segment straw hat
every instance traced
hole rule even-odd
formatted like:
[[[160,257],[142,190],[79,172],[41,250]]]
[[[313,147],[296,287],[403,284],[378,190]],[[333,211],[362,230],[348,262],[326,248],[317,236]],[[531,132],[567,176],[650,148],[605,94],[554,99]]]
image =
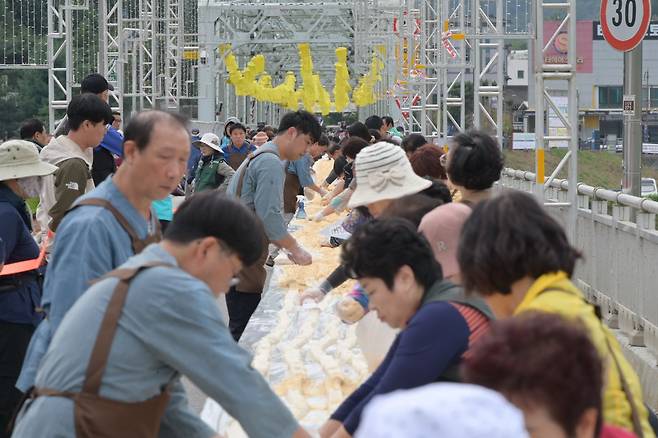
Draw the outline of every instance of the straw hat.
[[[431,186],[431,181],[422,178],[415,174],[405,153],[400,147],[387,142],[379,142],[364,148],[356,157],[354,164],[356,183],[356,189],[347,205],[351,208],[367,205],[381,200],[396,199],[419,192]]]
[[[36,176],[43,176],[51,174],[57,170],[57,167],[53,165],[40,160],[38,151],[35,145],[28,141],[20,140],[10,140],[0,145],[0,181]]]
[[[193,145],[197,147],[204,145],[208,146],[217,151],[221,151],[220,141],[218,136],[213,133],[205,133],[201,138],[201,139],[194,142]]]

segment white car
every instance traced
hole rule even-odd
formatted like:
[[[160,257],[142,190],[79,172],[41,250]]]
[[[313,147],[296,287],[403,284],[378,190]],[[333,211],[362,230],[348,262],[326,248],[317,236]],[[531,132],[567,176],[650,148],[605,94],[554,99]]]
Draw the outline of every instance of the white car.
[[[652,178],[641,178],[641,196],[644,197],[654,194],[658,194],[658,187],[656,181],[656,179]]]

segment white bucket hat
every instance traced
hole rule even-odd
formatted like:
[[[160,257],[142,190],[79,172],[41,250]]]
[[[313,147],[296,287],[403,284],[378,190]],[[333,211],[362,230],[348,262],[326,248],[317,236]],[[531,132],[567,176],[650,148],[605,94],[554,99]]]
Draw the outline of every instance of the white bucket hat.
[[[379,142],[364,148],[358,154],[354,162],[354,166],[356,182],[356,188],[348,204],[350,208],[364,206],[381,200],[396,199],[409,195],[418,193],[431,186],[432,182],[415,174],[405,152],[399,146],[386,142]]]
[[[506,400],[502,395],[489,389],[474,385],[451,383],[435,383],[409,390],[401,390],[375,397],[365,408],[360,426],[355,435],[356,438],[393,438],[403,436],[409,438],[439,437],[448,438],[528,438],[522,412]]]
[[[38,151],[35,145],[28,141],[20,140],[10,140],[0,145],[0,181],[36,176],[45,176],[54,173],[58,167],[40,160]]]
[[[203,144],[204,145],[208,146],[217,151],[221,151],[220,141],[218,136],[213,133],[205,133],[201,138],[201,139],[194,142],[194,146],[199,147]]]

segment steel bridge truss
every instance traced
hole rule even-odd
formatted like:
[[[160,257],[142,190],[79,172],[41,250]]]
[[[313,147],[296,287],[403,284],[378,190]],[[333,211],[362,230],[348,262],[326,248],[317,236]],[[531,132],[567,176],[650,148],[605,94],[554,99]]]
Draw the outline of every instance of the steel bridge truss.
[[[113,108],[123,113],[127,101],[132,112],[152,108],[161,108],[176,111],[181,110],[181,99],[197,98],[196,73],[198,58],[196,11],[196,0],[47,0],[48,18],[48,40],[47,44],[49,79],[49,122],[52,129],[63,116],[75,89],[86,74],[100,71],[116,89],[111,95],[110,103]]]
[[[220,44],[230,44],[232,53],[236,56],[241,69],[255,54],[263,54],[266,58],[266,71],[271,75],[274,85],[282,82],[287,71],[299,71],[298,44],[309,43],[312,51],[314,71],[319,74],[326,89],[332,88],[335,69],[335,48],[342,46],[349,47],[351,58],[355,53],[360,57],[362,66],[366,63],[362,48],[353,46],[357,32],[355,28],[355,6],[360,2],[292,2],[288,3],[217,1],[206,1],[199,9],[199,29],[203,39],[200,50],[207,55],[207,63],[200,68],[200,87],[205,88],[205,97],[199,100],[199,118],[203,120],[222,120],[228,116],[237,116],[244,122],[250,124],[261,122],[272,124],[278,121],[280,109],[277,105],[258,101],[248,96],[236,96],[233,87],[228,84],[222,55],[217,49]]]
[[[571,242],[575,241],[578,197],[577,179],[578,165],[577,155],[578,149],[578,109],[576,75],[577,64],[576,35],[576,0],[564,0],[559,3],[542,0],[538,5],[536,11],[536,29],[537,35],[534,46],[535,93],[536,177],[536,193],[539,199],[549,201],[545,205],[568,209],[566,228]],[[569,151],[549,177],[545,179],[544,167],[546,142],[563,142],[568,143]],[[558,36],[565,32],[568,38],[568,55],[566,64],[546,64],[544,54]],[[551,183],[568,162],[568,192],[559,192],[551,189]],[[556,104],[556,100],[551,91],[560,87],[551,88],[550,83],[558,85],[566,83],[568,92],[568,104],[566,109]],[[544,33],[544,15],[549,12],[561,17],[559,26],[549,34]],[[549,129],[546,136],[546,117],[548,113],[556,115],[552,119],[558,119],[562,127],[553,132]]]

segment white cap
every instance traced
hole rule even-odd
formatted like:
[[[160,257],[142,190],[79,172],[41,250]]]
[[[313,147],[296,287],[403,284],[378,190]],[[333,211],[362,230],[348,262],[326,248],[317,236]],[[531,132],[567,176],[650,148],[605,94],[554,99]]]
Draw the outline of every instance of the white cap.
[[[56,166],[50,164],[40,160],[39,154],[35,145],[29,141],[19,140],[10,140],[0,145],[0,181],[36,176],[43,176],[51,174],[57,170]]]
[[[528,438],[522,412],[506,400],[501,394],[486,388],[475,385],[454,383],[436,383],[410,390],[399,391],[375,397],[364,410],[359,429],[356,431],[355,438],[423,438],[430,437],[453,438]]]
[[[217,151],[221,151],[220,141],[218,136],[213,133],[207,133],[202,136],[200,140],[195,141],[194,144],[197,147],[204,145],[208,146]]]
[[[386,199],[397,199],[409,195],[418,193],[431,186],[432,182],[415,174],[409,161],[402,148],[387,142],[378,142],[361,150],[357,155],[354,164],[354,169],[356,181],[356,188],[347,205],[351,208],[362,206]]]

